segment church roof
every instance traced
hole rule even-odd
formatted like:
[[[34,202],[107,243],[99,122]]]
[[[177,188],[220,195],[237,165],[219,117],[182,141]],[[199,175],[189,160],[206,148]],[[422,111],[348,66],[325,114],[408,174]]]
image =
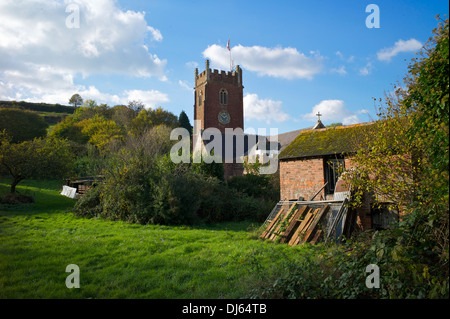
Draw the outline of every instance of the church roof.
[[[335,155],[356,152],[361,145],[360,142],[364,142],[364,138],[371,129],[373,129],[373,122],[366,123],[318,129],[306,130],[301,132],[287,147],[283,149],[279,155],[279,160],[285,160],[299,158]]]
[[[270,136],[267,138],[269,141],[273,141],[276,139],[279,145],[279,151],[282,151],[303,131],[312,129],[312,127],[308,127],[310,128],[306,128],[288,132],[280,134],[274,136]]]

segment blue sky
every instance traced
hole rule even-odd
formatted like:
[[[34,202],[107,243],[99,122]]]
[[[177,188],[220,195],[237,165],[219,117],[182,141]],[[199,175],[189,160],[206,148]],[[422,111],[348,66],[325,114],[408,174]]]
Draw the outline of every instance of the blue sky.
[[[72,94],[78,93],[85,99],[92,99],[109,105],[124,104],[131,100],[141,100],[149,107],[161,106],[177,115],[184,109],[193,122],[193,91],[195,66],[203,72],[206,58],[210,59],[213,68],[229,70],[229,58],[226,45],[229,38],[233,63],[242,67],[244,87],[245,128],[276,128],[281,133],[314,125],[316,120],[314,114],[320,111],[324,124],[339,122],[346,124],[366,122],[376,118],[373,98],[381,98],[406,74],[409,61],[431,35],[432,29],[437,26],[436,15],[449,15],[447,1],[253,1],[170,1],[114,1],[110,0],[92,1],[14,1],[3,0],[0,4],[0,99],[34,101],[66,104]],[[379,9],[380,28],[367,28],[365,19],[373,12],[365,12],[368,4],[376,4]]]

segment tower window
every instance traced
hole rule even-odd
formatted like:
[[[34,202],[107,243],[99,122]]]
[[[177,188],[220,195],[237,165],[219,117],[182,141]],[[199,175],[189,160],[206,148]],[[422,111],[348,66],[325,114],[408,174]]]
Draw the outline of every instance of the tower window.
[[[201,106],[202,106],[202,99],[203,101],[202,91],[199,92],[198,101],[198,105]]]
[[[227,99],[228,99],[227,97],[228,93],[225,89],[221,89],[219,94],[220,100],[220,104],[225,105],[227,104]]]

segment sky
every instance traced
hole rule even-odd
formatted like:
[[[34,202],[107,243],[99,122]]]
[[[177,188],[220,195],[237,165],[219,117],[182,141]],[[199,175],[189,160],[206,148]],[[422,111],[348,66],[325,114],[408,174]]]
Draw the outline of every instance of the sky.
[[[84,100],[90,99],[113,106],[139,100],[148,108],[161,107],[177,115],[184,110],[193,124],[193,93],[195,68],[202,72],[208,58],[213,69],[230,71],[230,55],[226,43],[230,41],[232,64],[243,68],[244,100],[244,131],[275,128],[282,133],[315,125],[319,111],[324,125],[340,122],[346,125],[376,120],[377,106],[373,99],[383,98],[396,84],[400,84],[408,69],[408,64],[429,38],[437,24],[436,15],[448,16],[449,6],[447,1],[387,1],[369,0],[316,1],[284,0],[280,1],[246,0],[217,1],[213,0],[146,0],[98,0],[0,0],[0,100],[10,100],[66,104],[74,93],[80,94]]]

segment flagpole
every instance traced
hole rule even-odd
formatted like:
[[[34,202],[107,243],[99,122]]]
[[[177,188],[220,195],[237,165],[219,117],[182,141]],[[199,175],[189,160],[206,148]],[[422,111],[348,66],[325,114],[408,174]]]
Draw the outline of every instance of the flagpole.
[[[231,54],[230,41],[230,37],[227,43],[227,49],[229,50],[230,60],[230,72],[232,72],[232,63]]]

